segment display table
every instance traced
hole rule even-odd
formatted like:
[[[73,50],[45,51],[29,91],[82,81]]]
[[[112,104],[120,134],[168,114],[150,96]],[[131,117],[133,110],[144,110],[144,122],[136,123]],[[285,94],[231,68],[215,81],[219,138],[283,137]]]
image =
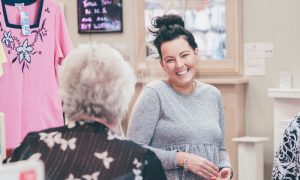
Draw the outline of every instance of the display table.
[[[262,137],[253,137],[245,136],[243,137],[233,138],[232,141],[237,143],[238,147],[238,169],[239,179],[246,180],[263,180],[264,178],[264,168],[263,147],[263,142],[270,140],[268,139],[270,138]]]

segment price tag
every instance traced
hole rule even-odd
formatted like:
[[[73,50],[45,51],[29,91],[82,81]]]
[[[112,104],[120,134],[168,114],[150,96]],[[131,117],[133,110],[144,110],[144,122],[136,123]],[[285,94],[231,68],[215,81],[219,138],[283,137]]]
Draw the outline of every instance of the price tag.
[[[19,11],[21,11],[24,6],[24,3],[15,3],[15,7],[18,8]]]
[[[22,34],[26,36],[29,36],[30,34],[30,26],[29,17],[29,13],[27,12],[22,11],[20,12],[21,20]]]

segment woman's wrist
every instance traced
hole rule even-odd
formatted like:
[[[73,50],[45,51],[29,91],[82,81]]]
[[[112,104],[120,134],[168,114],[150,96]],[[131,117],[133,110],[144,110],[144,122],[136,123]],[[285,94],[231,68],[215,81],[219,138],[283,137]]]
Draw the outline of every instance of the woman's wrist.
[[[184,162],[187,161],[187,157],[188,153],[182,152],[177,152],[176,155],[176,165],[183,168],[184,166]]]
[[[188,154],[186,154],[184,158],[183,167],[184,171],[187,172],[188,170]]]

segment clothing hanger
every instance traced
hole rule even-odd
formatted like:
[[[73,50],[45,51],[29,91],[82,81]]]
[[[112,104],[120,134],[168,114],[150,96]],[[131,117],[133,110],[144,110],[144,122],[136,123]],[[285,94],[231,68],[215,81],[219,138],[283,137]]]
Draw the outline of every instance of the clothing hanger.
[[[40,22],[40,20],[42,12],[43,4],[44,0],[1,0],[2,4],[2,6],[3,14],[6,26],[10,28],[21,28],[21,25],[17,24],[13,24],[9,22],[9,19],[7,15],[7,11],[5,5],[12,6],[14,6],[19,3],[20,4],[24,4],[24,6],[30,5],[34,3],[39,3],[39,8],[36,21],[35,22],[33,25],[30,25],[30,28],[37,28],[39,26]]]
[[[38,1],[36,0],[2,0],[2,3],[9,5],[15,5],[17,3],[24,3],[24,5],[29,5],[34,3]]]

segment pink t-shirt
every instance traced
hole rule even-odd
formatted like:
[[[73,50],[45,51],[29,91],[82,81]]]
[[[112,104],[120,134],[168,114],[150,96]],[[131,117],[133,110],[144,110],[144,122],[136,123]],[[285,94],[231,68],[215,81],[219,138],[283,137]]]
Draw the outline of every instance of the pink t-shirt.
[[[4,74],[0,78],[0,112],[4,112],[5,116],[6,132],[6,143],[8,148],[14,148],[20,143],[25,135],[29,132],[63,125],[63,119],[61,101],[59,94],[59,85],[57,77],[57,70],[58,66],[71,49],[72,47],[63,13],[61,8],[57,3],[52,0],[37,0],[30,4],[23,6],[22,11],[29,13],[30,31],[30,35],[28,36],[22,34],[20,23],[20,12],[14,5],[2,4],[6,1],[0,1],[0,19],[1,23],[0,30],[0,38],[9,62],[2,64]]]

